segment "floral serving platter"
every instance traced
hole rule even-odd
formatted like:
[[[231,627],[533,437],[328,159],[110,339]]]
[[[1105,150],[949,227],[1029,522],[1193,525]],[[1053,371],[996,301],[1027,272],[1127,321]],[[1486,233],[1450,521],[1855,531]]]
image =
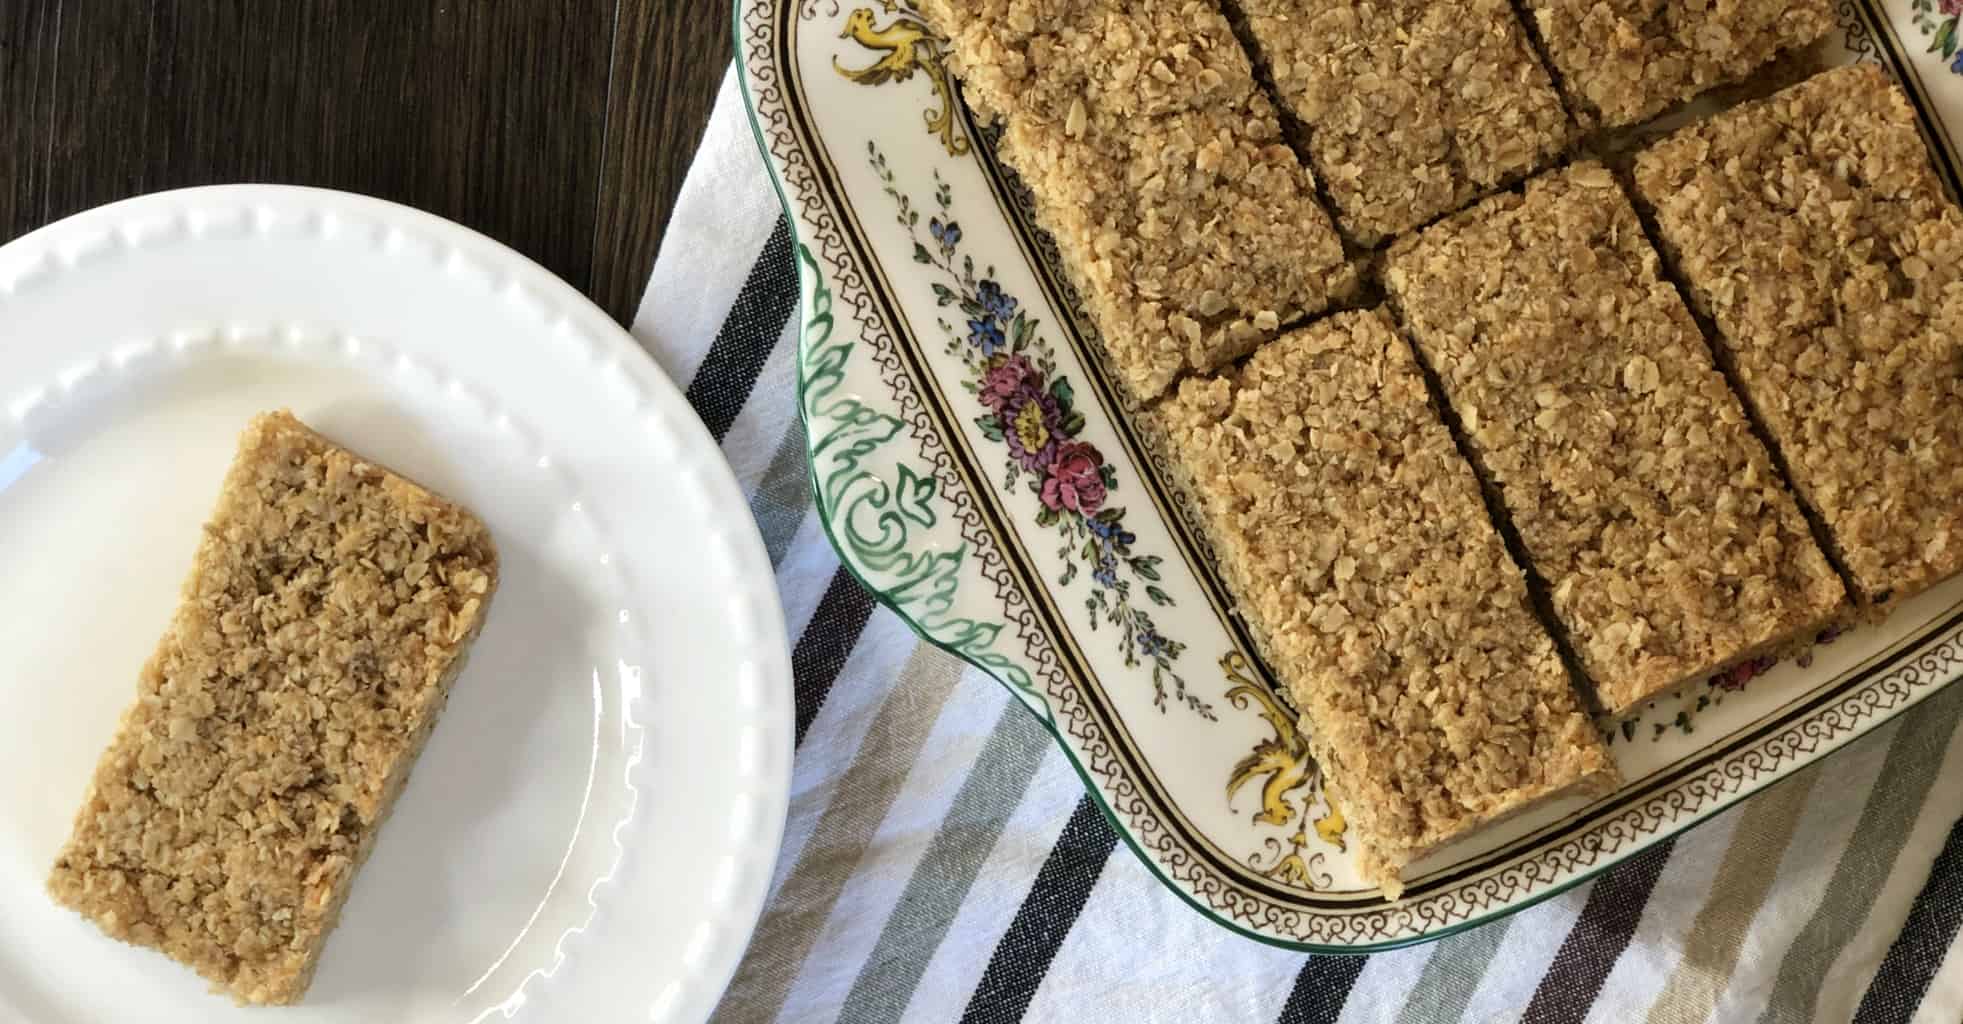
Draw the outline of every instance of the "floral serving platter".
[[[1604,730],[1627,783],[1611,796],[1554,804],[1427,857],[1395,903],[1359,879],[1343,820],[1221,585],[1205,545],[1129,422],[1049,241],[1032,223],[1026,196],[963,106],[937,40],[906,0],[738,0],[735,11],[741,83],[794,232],[802,291],[799,393],[817,506],[842,560],[872,592],[929,640],[980,667],[1010,689],[1053,733],[1130,846],[1171,890],[1220,923],[1257,939],[1312,951],[1357,952],[1427,941],[1537,903],[1675,834],[1856,739],[1963,674],[1963,579],[1911,600],[1884,623],[1828,638],[1795,661],[1747,665],[1653,702]],[[1854,0],[1838,5],[1842,31],[1808,59],[1876,62],[1899,77],[1916,103],[1941,173],[1956,192],[1963,81],[1957,74],[1954,4],[1929,0]]]

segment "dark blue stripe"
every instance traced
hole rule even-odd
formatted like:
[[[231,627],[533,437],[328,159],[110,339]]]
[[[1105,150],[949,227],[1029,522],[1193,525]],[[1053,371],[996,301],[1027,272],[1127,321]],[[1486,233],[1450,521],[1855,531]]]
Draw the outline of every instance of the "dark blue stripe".
[[[1007,930],[999,940],[982,977],[963,1014],[961,1024],[1013,1024],[1021,1020],[1062,943],[1082,911],[1117,843],[1118,834],[1089,796],[1081,798]]]
[[[843,667],[857,644],[873,608],[873,599],[841,566],[835,572],[812,618],[800,636],[792,653],[795,717],[795,742],[800,745]]]
[[[1963,819],[1951,828],[1944,846],[1933,864],[1928,880],[1915,899],[1903,927],[1885,957],[1859,1005],[1854,1018],[1856,1024],[1896,1024],[1912,1019],[1963,925]]]
[[[1277,1024],[1332,1024],[1338,1019],[1356,982],[1368,960],[1367,956],[1312,955],[1304,963],[1297,975],[1289,996],[1277,1020]]]
[[[1578,1024],[1587,1016],[1611,970],[1632,939],[1646,904],[1672,851],[1674,840],[1658,843],[1608,871],[1596,881],[1581,914],[1563,942],[1538,985],[1522,1019],[1522,1024]]]
[[[736,298],[706,356],[686,390],[686,398],[719,443],[743,407],[797,304],[797,280],[788,221],[780,217]]]

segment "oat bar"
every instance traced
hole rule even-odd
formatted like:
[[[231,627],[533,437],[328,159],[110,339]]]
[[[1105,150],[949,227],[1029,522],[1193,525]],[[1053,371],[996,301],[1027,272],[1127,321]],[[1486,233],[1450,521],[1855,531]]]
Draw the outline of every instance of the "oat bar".
[[[1395,896],[1402,868],[1440,844],[1557,795],[1612,787],[1616,775],[1547,634],[1530,610],[1523,578],[1486,515],[1476,480],[1434,409],[1410,350],[1379,311],[1338,314],[1265,345],[1242,367],[1215,378],[1188,380],[1152,413],[1179,481],[1194,497],[1226,578],[1266,657],[1291,691],[1313,752],[1337,791],[1369,875]]]
[[[1387,261],[1386,285],[1461,424],[1475,459],[1496,488],[1533,566],[1550,587],[1553,609],[1607,711],[1621,712],[1662,691],[1758,656],[1809,642],[1843,609],[1844,592],[1674,288],[1660,278],[1657,257],[1617,182],[1600,164],[1585,163],[1529,181],[1522,195],[1501,195],[1395,245]]]
[[[1562,86],[1579,113],[1612,128],[1636,124],[1715,87],[1743,80],[1782,53],[1810,45],[1835,27],[1831,0],[1708,0],[1701,2],[1661,0],[1525,0]]]
[[[100,763],[48,884],[53,897],[121,940],[162,950],[243,1003],[285,1005],[302,997],[350,887],[440,710],[497,583],[497,558],[485,526],[470,513],[328,442],[284,412],[258,417],[247,428],[197,552],[174,619],[139,678],[138,692]]]
[[[1877,612],[1963,569],[1963,214],[1944,197],[1906,98],[1878,67],[1855,65],[1829,72],[1763,100],[1682,130],[1638,157],[1635,174],[1640,200],[1653,209],[1667,253],[1688,284],[1691,300],[1717,324],[1721,353],[1785,461],[1802,498],[1821,516],[1863,602]]]
[[[1244,353],[1289,320],[1320,310],[1356,282],[1329,217],[1315,197],[1313,178],[1284,141],[1276,112],[1254,84],[1251,65],[1220,11],[1205,0],[929,0],[921,6],[950,41],[950,56],[976,112],[1001,123],[998,152],[1029,186],[1041,224],[1052,234],[1121,382],[1137,401],[1156,397],[1181,373],[1208,370]]]
[[[1572,125],[1508,0],[1474,0],[1456,5],[1422,0],[1240,0],[1247,31],[1273,79],[1282,105],[1307,127],[1307,153],[1336,206],[1341,226],[1360,243],[1369,246],[1461,207],[1482,193],[1533,172],[1563,150],[1571,134]]]

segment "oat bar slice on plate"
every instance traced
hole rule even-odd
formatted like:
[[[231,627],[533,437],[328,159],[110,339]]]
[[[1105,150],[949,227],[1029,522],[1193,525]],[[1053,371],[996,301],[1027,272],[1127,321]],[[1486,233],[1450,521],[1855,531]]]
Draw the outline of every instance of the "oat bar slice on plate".
[[[352,884],[441,709],[497,584],[498,559],[485,525],[467,511],[327,441],[284,412],[258,417],[247,427],[195,557],[179,608],[138,681],[138,693],[102,758],[48,884],[52,895],[118,939],[154,948],[193,968],[240,1003],[289,1004],[302,997]]]
[[[1487,517],[1475,475],[1454,447],[1406,343],[1381,312],[1364,310],[1327,318],[1261,347],[1244,366],[1215,378],[1188,380],[1151,413],[1180,482],[1194,497],[1230,588],[1264,653],[1303,714],[1303,728],[1359,843],[1365,872],[1395,898],[1404,868],[1435,847],[1558,795],[1599,792],[1615,784],[1616,774],[1547,633],[1530,609],[1522,574]]]
[[[1278,115],[1254,82],[1251,65],[1221,12],[1208,0],[926,0],[923,10],[949,39],[950,55],[974,109],[1002,126],[998,151],[1029,187],[1041,225],[1052,234],[1121,383],[1138,402],[1156,397],[1182,373],[1208,371],[1245,353],[1285,323],[1321,309],[1357,285],[1329,216],[1316,199],[1313,177],[1283,140]]]
[[[1823,37],[1834,27],[1833,4],[1828,0],[1524,0],[1534,17],[1545,50],[1577,114],[1611,128],[1642,122],[1717,86],[1743,81],[1785,51],[1803,48]]]
[[[1852,64],[1680,131],[1639,156],[1634,174],[1640,200],[1653,210],[1665,248],[1696,305],[1716,323],[1721,354],[1788,465],[1795,487],[1822,519],[1863,603],[1878,612],[1963,570],[1963,214],[1944,196],[1906,98],[1879,68]]]
[[[1337,208],[1339,223],[1359,244],[1372,245],[1465,205],[1479,195],[1540,169],[1564,149],[1574,129],[1508,0],[1444,4],[1423,0],[1240,0],[1246,30],[1274,82],[1282,105],[1307,127],[1306,150]]]
[[[1606,167],[1586,162],[1528,181],[1523,194],[1500,195],[1392,247],[1385,282],[1426,362],[1436,373],[1479,466],[1495,486],[1533,566],[1550,587],[1553,609],[1606,710],[1619,713],[1658,693],[1752,658],[1810,642],[1845,609],[1844,587],[1817,545],[1675,288],[1659,277],[1658,261],[1627,198]]]

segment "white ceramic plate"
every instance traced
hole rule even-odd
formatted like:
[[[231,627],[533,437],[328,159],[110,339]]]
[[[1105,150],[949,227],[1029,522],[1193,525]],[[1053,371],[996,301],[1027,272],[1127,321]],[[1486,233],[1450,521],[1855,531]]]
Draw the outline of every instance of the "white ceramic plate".
[[[845,563],[924,636],[991,672],[1047,724],[1130,845],[1171,890],[1228,928],[1295,949],[1355,952],[1430,940],[1536,903],[1692,825],[1859,737],[1963,674],[1963,579],[1909,601],[1884,624],[1842,636],[1799,663],[1749,666],[1650,703],[1609,737],[1626,785],[1604,799],[1547,806],[1416,864],[1403,901],[1390,904],[1359,878],[1341,818],[1324,797],[1316,768],[1233,612],[1208,553],[1124,415],[1048,239],[1033,227],[1026,198],[960,105],[937,43],[909,2],[857,0],[738,0],[735,25],[746,97],[794,229],[804,296],[800,394],[820,512]],[[1918,108],[1943,177],[1955,187],[1963,127],[1963,57],[1957,56],[1957,17],[1920,4],[1851,0],[1836,5],[1842,31],[1825,48],[1828,60],[1873,60],[1901,79]]]
[[[153,195],[83,213],[0,248],[0,694],[0,1021],[259,1021],[159,954],[116,943],[43,896],[42,882],[145,658],[163,630],[239,430],[254,412],[285,406],[330,436],[470,506],[489,522],[503,555],[503,582],[467,670],[350,900],[305,1004],[279,1015],[286,1021],[697,1020],[706,1017],[741,953],[768,884],[786,808],[791,741],[789,660],[770,567],[743,499],[713,443],[678,392],[628,336],[567,285],[506,248],[444,220],[372,199],[308,189],[238,185]]]

